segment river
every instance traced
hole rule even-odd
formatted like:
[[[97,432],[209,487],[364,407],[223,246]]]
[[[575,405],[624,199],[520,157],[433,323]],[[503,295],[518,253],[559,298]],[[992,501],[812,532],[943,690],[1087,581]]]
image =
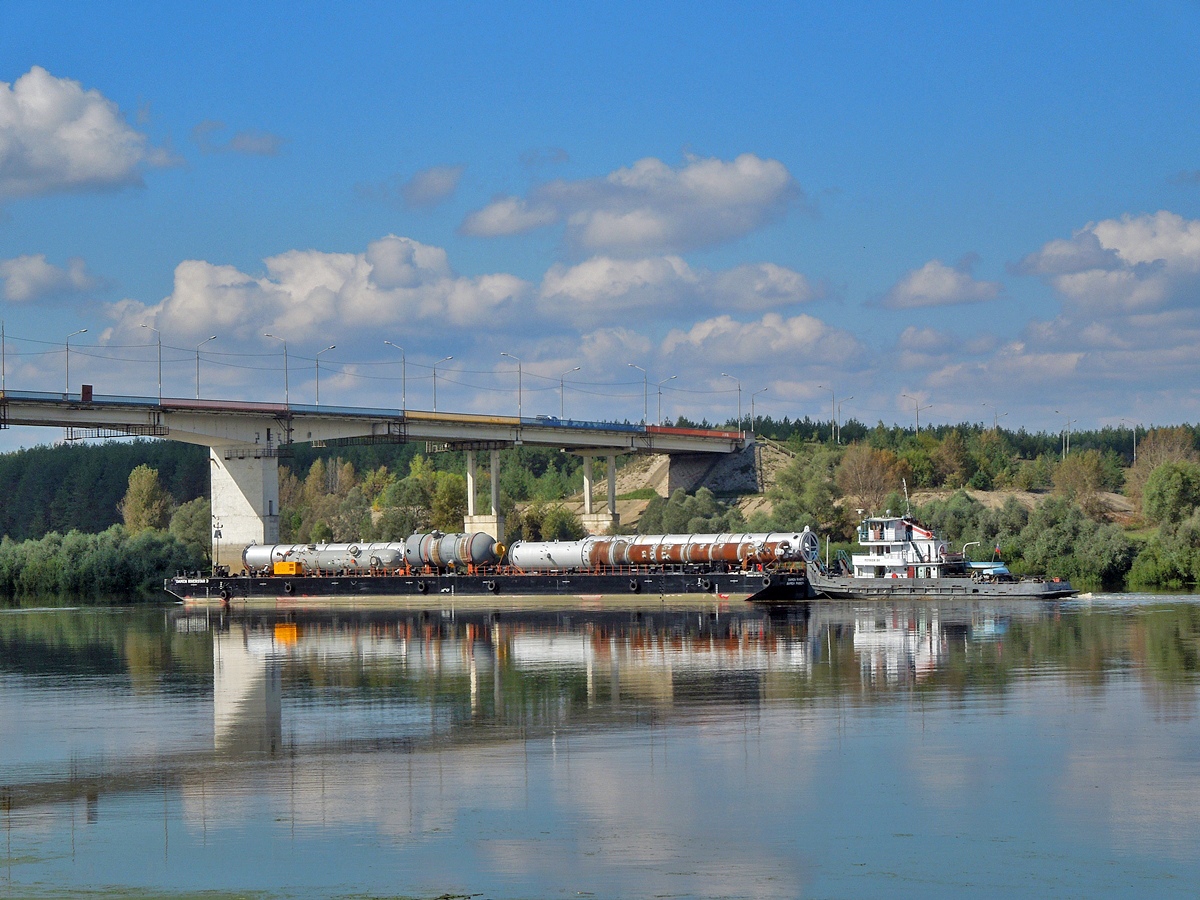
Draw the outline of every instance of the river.
[[[226,613],[173,606],[0,610],[0,896],[266,897],[367,896],[425,897],[774,898],[845,896],[1194,896],[1200,873],[1200,601],[1184,596],[1098,595],[1059,603],[816,603],[781,613],[728,604],[634,609],[368,610]]]

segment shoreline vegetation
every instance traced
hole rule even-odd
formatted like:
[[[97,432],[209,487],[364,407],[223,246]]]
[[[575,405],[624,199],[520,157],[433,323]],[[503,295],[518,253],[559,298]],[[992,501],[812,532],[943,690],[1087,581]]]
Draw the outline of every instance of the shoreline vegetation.
[[[913,495],[935,491],[939,498],[911,505],[911,512],[954,545],[968,544],[973,558],[991,558],[997,551],[1014,572],[1068,578],[1080,590],[1194,590],[1200,579],[1200,435],[1192,425],[1038,435],[979,425],[936,426],[920,431],[847,421],[836,433],[827,422],[759,419],[757,431],[790,454],[745,513],[748,497],[715,493],[708,488],[649,499],[636,528],[641,533],[793,530],[808,527],[831,539],[833,549],[850,549],[860,509],[873,514],[909,508],[901,484]],[[11,499],[0,509],[0,597],[13,601],[56,597],[91,603],[155,597],[165,576],[209,566],[211,515],[207,498],[207,457],[193,446],[160,441],[137,441],[114,444],[34,448],[0,456],[0,492]],[[320,450],[301,446],[280,468],[280,520],[282,541],[397,540],[422,530],[459,531],[467,505],[463,454],[424,455],[415,444]],[[570,453],[522,447],[503,452],[499,491],[507,544],[518,539],[574,539],[583,533],[571,501],[582,489],[581,460]],[[489,474],[481,471],[477,487],[482,502],[490,493]],[[966,492],[985,493],[986,504]]]

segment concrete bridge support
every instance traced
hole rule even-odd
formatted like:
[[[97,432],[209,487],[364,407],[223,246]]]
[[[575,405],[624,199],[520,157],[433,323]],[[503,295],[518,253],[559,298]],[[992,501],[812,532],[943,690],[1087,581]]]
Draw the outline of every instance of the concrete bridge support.
[[[467,486],[467,498],[468,510],[464,522],[464,531],[469,532],[485,532],[498,541],[502,541],[504,537],[504,518],[499,513],[499,476],[500,470],[499,453],[498,449],[490,449],[490,515],[478,515],[476,507],[476,450],[466,450]]]
[[[594,510],[592,497],[594,486],[592,462],[593,454],[581,454],[583,458],[584,490],[584,513],[581,521],[584,528],[589,534],[607,534],[619,525],[619,515],[616,508],[616,454],[607,454],[608,465],[607,470],[607,506],[605,510],[598,512]]]
[[[227,459],[221,448],[210,448],[213,554],[214,564],[228,566],[231,573],[241,572],[242,553],[249,544],[275,543],[279,541],[279,494],[278,459],[273,456],[246,456]]]

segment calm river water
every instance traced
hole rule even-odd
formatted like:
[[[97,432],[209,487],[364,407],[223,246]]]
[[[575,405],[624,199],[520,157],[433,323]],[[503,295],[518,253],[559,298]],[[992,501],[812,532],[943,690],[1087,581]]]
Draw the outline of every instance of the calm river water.
[[[1052,604],[816,604],[781,615],[739,607],[233,614],[161,609],[0,610],[0,896],[181,896],[208,889],[239,896],[721,897],[1195,895],[1200,881],[1200,606],[1194,598],[1112,595]]]

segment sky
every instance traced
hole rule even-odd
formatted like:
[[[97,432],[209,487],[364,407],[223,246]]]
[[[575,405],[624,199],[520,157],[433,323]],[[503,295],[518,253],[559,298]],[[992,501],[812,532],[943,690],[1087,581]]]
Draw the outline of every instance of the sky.
[[[591,419],[731,421],[741,414],[908,424],[982,422],[1047,431],[1200,421],[1200,6],[1191,3],[549,4],[404,3],[86,4],[6,0],[0,39],[0,304],[5,389],[58,392],[89,382],[99,394],[258,400],[411,409],[439,410]],[[53,440],[44,430],[11,428],[0,449]]]

